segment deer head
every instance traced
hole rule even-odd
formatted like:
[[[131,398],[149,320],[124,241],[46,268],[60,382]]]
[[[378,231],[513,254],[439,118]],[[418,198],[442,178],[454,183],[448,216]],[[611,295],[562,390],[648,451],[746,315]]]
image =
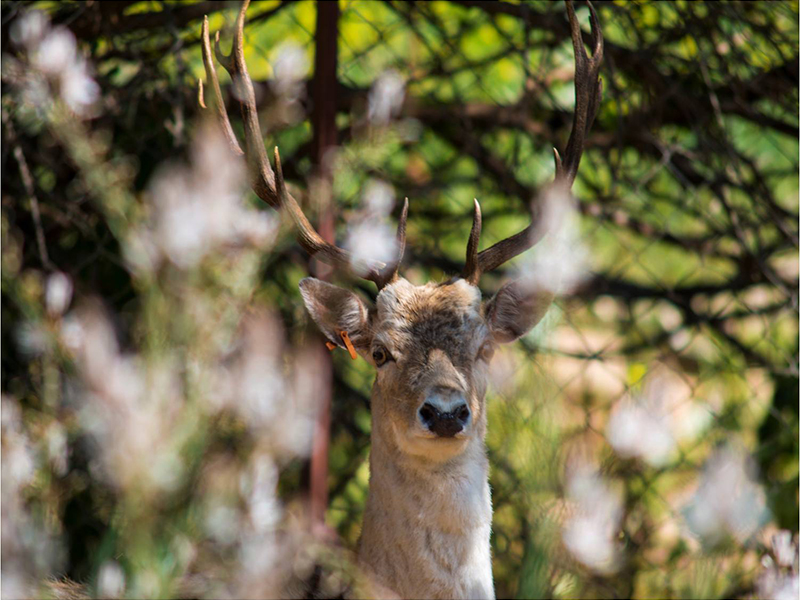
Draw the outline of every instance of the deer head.
[[[244,59],[243,30],[248,1],[244,2],[239,13],[230,57],[221,54],[216,35],[216,58],[230,73],[243,117],[246,152],[242,150],[227,118],[211,54],[207,19],[202,30],[203,54],[207,77],[213,87],[218,117],[232,151],[247,158],[252,187],[258,196],[275,208],[286,212],[295,224],[301,246],[320,260],[374,282],[379,290],[374,307],[351,291],[308,277],[299,284],[308,311],[330,343],[343,347],[349,344],[377,370],[372,406],[375,434],[402,453],[432,460],[453,458],[468,448],[471,440],[483,440],[486,428],[484,404],[488,366],[497,344],[510,343],[526,333],[542,319],[553,299],[553,293],[520,280],[507,283],[485,303],[477,285],[481,274],[494,269],[533,246],[546,233],[534,217],[528,228],[478,253],[482,216],[477,199],[463,274],[446,282],[414,286],[397,274],[405,245],[408,200],[403,205],[397,233],[398,255],[390,264],[360,261],[345,250],[327,242],[315,231],[284,184],[280,158],[276,147],[274,172],[267,158],[259,125],[253,88]],[[566,2],[575,56],[576,103],[573,123],[563,160],[555,150],[556,175],[551,187],[567,195],[577,173],[585,139],[595,117],[601,94],[599,71],[603,50],[602,36],[594,10],[590,3],[592,56],[586,54],[572,3]]]
[[[374,433],[392,447],[408,454],[429,459],[449,459],[467,447],[469,440],[483,440],[486,428],[484,402],[489,364],[497,344],[513,341],[533,327],[545,313],[552,299],[550,292],[527,290],[516,282],[507,283],[488,302],[482,303],[480,289],[464,278],[417,286],[398,276],[381,290],[373,308],[352,292],[312,278],[304,279],[300,284],[302,296],[311,315],[327,338],[342,346],[341,332],[346,332],[357,352],[377,369],[372,399]]]

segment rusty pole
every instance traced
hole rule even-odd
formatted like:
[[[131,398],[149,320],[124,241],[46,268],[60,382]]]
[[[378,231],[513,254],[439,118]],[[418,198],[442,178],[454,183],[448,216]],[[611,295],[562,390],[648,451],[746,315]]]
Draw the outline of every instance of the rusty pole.
[[[323,190],[318,196],[324,200],[320,211],[319,232],[326,241],[334,242],[334,208],[331,201],[332,177],[330,162],[330,151],[337,144],[336,111],[338,24],[339,12],[338,1],[317,1],[314,71],[312,87],[312,127],[313,131],[312,157],[318,189]],[[332,376],[333,371],[331,359],[323,345],[319,343],[319,351],[327,354],[319,364],[324,365],[324,372],[320,375],[325,378],[313,442],[309,473],[309,499],[312,530],[322,533],[327,531],[324,522],[328,499],[328,453],[330,437]]]

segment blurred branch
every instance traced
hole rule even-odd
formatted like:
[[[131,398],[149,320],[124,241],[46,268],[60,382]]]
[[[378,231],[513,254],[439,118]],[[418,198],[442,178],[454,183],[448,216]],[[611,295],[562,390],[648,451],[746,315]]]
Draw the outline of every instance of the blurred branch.
[[[112,2],[92,2],[77,10],[75,6],[63,6],[53,16],[53,22],[67,25],[78,39],[90,40],[102,35],[116,35],[125,34],[145,29],[158,29],[168,27],[182,27],[195,20],[201,19],[204,15],[231,8],[232,4],[223,0],[209,0],[188,4],[175,4],[167,2],[160,2],[162,10],[149,12],[125,13],[130,6],[136,4],[136,0],[120,0]]]
[[[12,145],[14,156],[17,162],[22,180],[30,203],[40,260],[45,269],[54,270],[55,268],[49,257],[44,232],[42,225],[40,208],[38,199],[36,195],[34,181],[21,147],[18,141],[12,121],[8,111],[4,109],[2,113],[2,119],[6,132],[8,142]]]

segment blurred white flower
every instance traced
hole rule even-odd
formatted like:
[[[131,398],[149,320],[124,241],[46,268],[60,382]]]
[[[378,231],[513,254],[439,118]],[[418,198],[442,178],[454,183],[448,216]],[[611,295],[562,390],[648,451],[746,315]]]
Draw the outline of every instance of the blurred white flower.
[[[215,229],[215,224],[223,222],[225,215],[220,215],[223,219],[209,218],[208,211],[212,210],[212,203],[205,201],[211,199],[204,195],[197,196],[188,173],[173,172],[157,174],[151,185],[152,193],[159,211],[156,238],[165,254],[177,265],[183,267],[193,266],[202,256],[209,246],[210,236],[206,235],[211,229]],[[222,199],[220,205],[227,207],[229,203]],[[223,211],[214,210],[215,213]]]
[[[693,398],[691,388],[671,370],[656,367],[643,384],[643,390],[619,401],[613,410],[606,428],[606,436],[612,446],[619,455],[628,458],[640,458],[654,467],[665,466],[680,442],[693,440],[708,426],[712,419],[709,407]]]
[[[758,577],[756,581],[756,597],[766,600],[796,600],[800,594],[800,580],[796,569],[792,570],[782,569],[776,566],[769,556],[765,556],[761,563],[764,569]]]
[[[89,74],[88,63],[82,59],[71,63],[61,74],[60,81],[60,90],[63,100],[72,111],[82,116],[91,116],[91,110],[96,104],[100,97],[100,87]]]
[[[791,574],[770,574],[766,579],[759,582],[758,589],[758,597],[766,600],[796,600],[800,595],[800,580],[797,573]]]
[[[772,552],[778,565],[785,568],[792,568],[796,563],[798,556],[798,547],[793,541],[792,531],[782,530],[773,535],[771,540]]]
[[[9,396],[3,394],[0,400],[0,423],[2,427],[2,438],[8,435],[22,433],[22,417],[21,410],[17,402]]]
[[[12,28],[12,37],[16,43],[26,47],[33,69],[26,73],[21,86],[23,99],[31,105],[43,108],[51,98],[47,81],[57,88],[62,99],[69,109],[81,117],[91,117],[100,97],[100,88],[90,74],[90,64],[79,55],[76,40],[70,29],[61,26],[51,29],[46,16],[39,11],[31,11],[17,20]]]
[[[125,592],[125,576],[123,571],[119,564],[113,561],[106,561],[100,566],[97,582],[97,595],[101,598],[122,598]]]
[[[173,449],[168,447],[155,456],[154,462],[152,465],[152,479],[158,488],[167,492],[175,490],[181,482],[184,469],[182,459]]]
[[[14,497],[16,493],[31,481],[35,472],[35,457],[33,448],[30,441],[23,431],[21,411],[18,404],[7,396],[2,396],[2,469],[0,473],[2,480],[2,492],[5,504],[8,499]]]
[[[109,380],[114,371],[119,350],[115,332],[99,304],[93,303],[79,308],[77,312],[69,315],[65,321],[66,337],[62,328],[62,334],[65,344],[77,354],[84,378],[93,387],[101,390],[112,384]]]
[[[350,220],[345,245],[353,253],[352,262],[354,268],[357,272],[364,262],[378,261],[386,263],[395,259],[398,250],[395,232],[384,220],[391,211],[394,204],[394,191],[391,185],[381,180],[370,180],[365,187],[362,200],[364,209],[361,215]]]
[[[350,226],[345,246],[353,253],[354,268],[358,269],[358,261],[370,261],[391,262],[397,255],[397,243],[394,231],[388,224],[381,222],[375,217],[369,216],[364,219]]]
[[[270,575],[274,575],[277,569],[277,563],[285,551],[278,546],[274,534],[265,535],[247,534],[242,542],[240,549],[240,563],[244,578],[238,584],[245,587],[248,583],[264,584],[259,580],[270,581]],[[273,587],[272,591],[266,594],[260,593],[256,595],[248,593],[241,594],[242,597],[273,597],[278,595]],[[251,578],[255,578],[256,582],[247,581]]]
[[[148,229],[141,228],[139,229],[132,229],[127,236],[123,249],[123,254],[126,262],[134,272],[147,273],[151,272],[158,266],[161,254],[158,246],[152,234]]]
[[[628,399],[620,402],[612,413],[606,429],[607,438],[618,454],[626,458],[636,457],[641,458],[650,465],[658,467],[666,464],[675,447],[675,442],[670,429],[671,423],[670,415],[661,410],[661,407],[654,406],[645,399],[639,398],[635,400]]]
[[[37,47],[50,24],[45,13],[39,10],[30,10],[14,21],[10,33],[12,40],[16,45],[25,46],[30,49]]]
[[[250,455],[247,468],[240,479],[240,491],[247,503],[249,515],[248,526],[240,530],[239,551],[239,566],[236,597],[273,597],[279,595],[293,557],[297,551],[295,545],[297,532],[292,532],[290,515],[284,515],[277,497],[278,469],[273,457],[274,449],[273,444],[261,446]],[[287,425],[294,419],[288,418]]]
[[[304,455],[309,452],[310,437],[318,399],[323,392],[313,387],[321,367],[302,355],[292,357],[292,361],[303,373],[301,380],[304,387],[299,387],[284,374],[287,350],[284,344],[282,327],[278,319],[266,312],[258,312],[249,315],[243,322],[241,338],[236,343],[230,359],[210,374],[210,389],[205,398],[210,411],[230,410],[240,415],[253,433],[265,446],[260,450],[265,456]]]
[[[768,555],[764,556],[761,562],[763,569],[756,582],[757,597],[763,599],[796,600],[800,594],[800,580],[798,576],[798,546],[790,531],[783,530],[772,536],[771,545],[773,559]]]
[[[30,356],[36,356],[41,354],[46,350],[48,343],[48,337],[47,333],[40,323],[32,321],[24,321],[17,327],[16,334],[17,343],[21,352]]]
[[[202,131],[193,144],[191,166],[170,165],[155,175],[149,187],[155,211],[152,225],[153,243],[171,262],[182,268],[191,268],[208,253],[225,246],[237,247],[243,244],[262,246],[270,241],[276,230],[276,218],[269,212],[246,208],[243,201],[245,175],[242,162],[232,155],[217,129],[209,128]],[[151,263],[149,245],[142,232],[138,232],[139,241],[131,247],[130,258],[145,267]]]
[[[392,211],[395,201],[395,192],[393,187],[388,183],[382,180],[372,179],[366,183],[363,193],[363,204],[370,213],[377,215],[387,215]]]
[[[4,598],[35,598],[37,592],[36,588],[22,570],[17,568],[18,564],[13,564],[13,567],[6,562],[0,566],[2,577],[2,590]]]
[[[221,544],[228,545],[235,542],[240,528],[238,512],[233,507],[226,505],[218,504],[210,507],[206,514],[204,525],[206,530],[211,537]]]
[[[672,349],[678,351],[683,351],[690,342],[691,342],[692,338],[688,328],[682,328],[670,336],[668,342]]]
[[[61,272],[56,272],[49,276],[46,286],[45,297],[45,303],[47,311],[51,316],[59,316],[63,314],[69,306],[72,296],[72,283],[68,276]]]
[[[122,355],[113,329],[99,306],[90,304],[79,309],[66,320],[69,328],[75,332],[72,348],[85,390],[78,397],[80,422],[93,439],[99,475],[123,489],[135,484],[140,490],[170,491],[180,482],[185,466],[174,448],[181,443],[181,437],[174,429],[182,404],[178,370],[166,354],[155,363],[147,363],[137,355]]]
[[[178,564],[184,566],[188,565],[197,557],[198,551],[194,541],[189,537],[180,533],[175,534],[170,543],[170,548],[178,560]]]
[[[68,453],[67,436],[63,426],[57,422],[53,422],[48,428],[46,432],[47,452],[50,463],[56,475],[61,476],[66,474],[68,466]]]
[[[35,462],[33,449],[29,441],[25,438],[19,438],[10,443],[3,453],[3,485],[10,490],[20,489],[32,480],[35,470]]]
[[[276,466],[269,455],[263,454],[256,460],[251,461],[251,471],[242,483],[243,491],[246,497],[249,510],[250,522],[254,532],[260,534],[274,530],[281,518],[281,507],[276,495],[279,474]]]
[[[378,77],[370,91],[368,99],[368,119],[372,122],[380,125],[388,123],[390,119],[398,114],[403,105],[405,82],[399,73],[393,70],[389,70]]]
[[[282,373],[283,349],[283,333],[279,322],[267,312],[249,316],[245,324],[242,339],[242,351],[233,371],[234,394],[231,405],[244,416],[247,423],[256,430],[272,427],[283,419],[291,417],[288,413],[287,392]]]
[[[566,523],[563,530],[563,540],[568,550],[582,563],[594,571],[604,575],[612,574],[618,570],[620,561],[620,550],[618,540],[619,529],[623,513],[622,495],[602,479],[599,473],[586,465],[580,465],[573,468],[568,477],[567,486],[568,497],[575,505],[575,512]]]
[[[323,352],[317,347],[304,347],[294,355],[293,375],[291,387],[293,399],[292,416],[281,431],[280,448],[285,452],[294,456],[306,456],[310,454],[315,429],[318,425],[318,415],[320,408],[320,399],[329,392],[329,381],[325,375],[329,364]]]
[[[22,87],[21,94],[22,100],[24,104],[34,107],[40,110],[47,106],[51,99],[50,91],[47,82],[40,77],[28,77],[25,81]]]
[[[82,321],[75,313],[71,313],[62,320],[59,335],[62,344],[72,353],[77,353],[81,348],[84,342],[84,337],[85,333]]]
[[[692,400],[693,401],[683,402],[672,414],[671,425],[673,435],[677,441],[688,441],[696,439],[713,421],[712,410],[708,404],[700,399],[700,401]]]
[[[291,102],[298,98],[302,90],[302,85],[309,72],[309,65],[304,48],[294,43],[286,43],[279,46],[275,51],[275,55],[271,62],[274,76],[272,83],[273,88],[283,100]]]
[[[34,66],[47,75],[54,76],[59,76],[69,68],[75,62],[77,47],[74,36],[66,27],[57,27],[49,32],[33,52],[31,58]]]
[[[535,289],[547,290],[556,294],[568,293],[580,284],[588,275],[588,253],[582,241],[579,229],[579,218],[576,201],[568,191],[559,186],[550,186],[539,199],[539,217],[533,235],[537,237],[542,236],[540,241],[531,252],[523,254],[520,260],[520,279]]]
[[[3,598],[12,597],[28,598],[37,597],[36,584],[44,575],[56,568],[60,552],[62,548],[58,539],[48,531],[30,511],[25,492],[26,486],[33,482],[37,467],[37,453],[30,437],[27,432],[19,404],[11,397],[3,395],[0,411],[2,426],[0,437],[2,444],[0,476],[0,507],[3,511],[0,526],[0,574]]]
[[[254,247],[264,247],[273,239],[277,229],[276,219],[268,212],[252,210],[234,221],[233,230],[233,238],[244,241]]]
[[[248,419],[248,422],[257,427],[271,424],[281,415],[277,414],[283,403],[282,400],[285,396],[284,384],[274,355],[267,353],[248,353],[244,360],[239,373],[239,396],[237,400],[241,402],[240,409]]]
[[[764,492],[755,480],[754,472],[755,468],[749,456],[736,446],[729,444],[714,452],[703,467],[699,486],[688,506],[683,510],[689,526],[694,533],[710,544],[718,543],[727,532],[741,543],[747,541],[767,520],[768,514]]]

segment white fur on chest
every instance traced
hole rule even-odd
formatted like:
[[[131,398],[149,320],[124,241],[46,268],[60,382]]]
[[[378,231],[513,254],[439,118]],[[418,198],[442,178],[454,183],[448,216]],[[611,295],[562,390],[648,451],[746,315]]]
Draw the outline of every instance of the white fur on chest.
[[[464,463],[460,468],[410,480],[390,468],[382,468],[372,474],[359,555],[360,561],[370,568],[385,585],[403,597],[450,598],[494,598],[491,566],[490,541],[492,513],[486,459]]]

